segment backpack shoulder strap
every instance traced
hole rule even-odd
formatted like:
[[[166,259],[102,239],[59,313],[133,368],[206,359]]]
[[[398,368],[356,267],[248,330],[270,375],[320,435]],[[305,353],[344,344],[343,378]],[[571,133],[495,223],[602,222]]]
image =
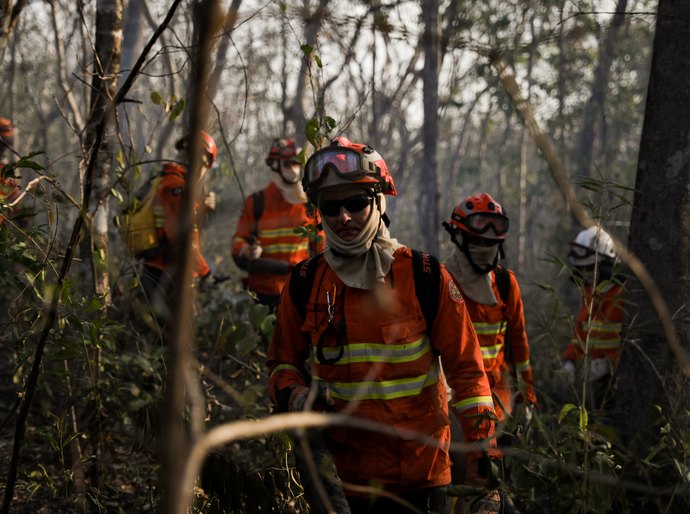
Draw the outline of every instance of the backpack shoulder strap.
[[[254,229],[252,233],[255,238],[258,237],[259,230],[258,226],[259,220],[263,214],[264,208],[264,194],[263,189],[252,194],[253,204]]]
[[[440,264],[437,258],[429,254],[412,249],[414,282],[416,295],[426,322],[427,328],[427,332],[430,333],[437,314],[439,305],[440,283]]]
[[[510,274],[508,269],[499,265],[495,269],[496,284],[503,304],[507,306],[508,297],[510,292],[511,286]],[[513,378],[516,378],[516,371],[514,365],[514,354],[510,336],[510,327],[507,319],[506,322],[507,323],[504,342],[505,352],[505,360],[510,366],[510,371]]]
[[[508,269],[500,265],[495,268],[495,272],[496,282],[500,297],[503,303],[506,304],[509,296],[511,285],[510,274]]]
[[[313,285],[315,274],[321,260],[322,254],[318,254],[311,258],[304,260],[292,269],[290,278],[289,291],[290,297],[300,315],[301,319],[304,320],[306,315],[306,305],[310,297]]]
[[[254,219],[258,224],[258,221],[261,217],[263,213],[264,207],[264,194],[263,190],[256,192],[252,194],[253,202],[253,213]]]

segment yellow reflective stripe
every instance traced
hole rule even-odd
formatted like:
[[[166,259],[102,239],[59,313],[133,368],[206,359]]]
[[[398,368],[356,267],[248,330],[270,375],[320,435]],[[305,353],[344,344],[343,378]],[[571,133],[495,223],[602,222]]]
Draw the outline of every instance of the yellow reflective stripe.
[[[615,323],[600,321],[592,321],[590,328],[592,331],[603,332],[608,332],[619,333],[622,328],[622,323]]]
[[[598,339],[590,338],[590,343],[593,348],[600,349],[614,349],[620,347],[620,338],[612,339]]]
[[[529,358],[528,360],[521,362],[516,362],[515,365],[517,371],[525,371],[529,369],[530,369],[530,365]]]
[[[414,377],[393,380],[352,382],[327,382],[316,376],[312,379],[326,383],[331,396],[346,401],[361,400],[390,400],[419,395],[423,389],[437,383],[439,379],[439,368],[435,362],[431,367],[429,373]]]
[[[296,236],[295,227],[285,227],[287,228],[265,229],[259,231],[259,237],[263,239],[275,238],[289,236]]]
[[[301,374],[300,370],[296,367],[290,364],[280,364],[271,372],[270,377],[272,377],[278,373],[285,370],[289,371],[293,371],[299,374]]]
[[[334,365],[343,365],[353,363],[375,362],[392,363],[403,363],[415,361],[431,351],[431,347],[427,336],[423,337],[411,343],[393,344],[362,343],[346,345],[342,347],[343,354],[342,358],[337,361]],[[340,353],[340,347],[322,347],[324,358],[331,360],[336,358]],[[318,362],[316,349],[312,347],[312,352],[314,359]]]
[[[263,245],[263,254],[290,253],[308,249],[309,241],[304,241],[297,244],[281,244]]]
[[[478,407],[489,407],[494,408],[493,400],[491,396],[479,396],[465,399],[458,402],[454,403],[454,407],[456,408],[458,412],[462,412],[471,408]]]
[[[483,359],[494,359],[498,356],[504,345],[503,343],[499,343],[499,344],[491,346],[480,346],[481,351]]]
[[[165,210],[163,206],[158,202],[154,202],[152,206],[152,212],[154,216],[155,224],[155,228],[163,228],[165,224]]]
[[[498,335],[506,332],[506,325],[502,320],[501,322],[492,324],[487,322],[473,322],[474,329],[477,335]]]

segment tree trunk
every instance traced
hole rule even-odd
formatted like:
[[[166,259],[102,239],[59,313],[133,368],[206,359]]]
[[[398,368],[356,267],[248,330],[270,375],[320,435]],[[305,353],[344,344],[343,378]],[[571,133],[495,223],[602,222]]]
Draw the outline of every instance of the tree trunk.
[[[107,305],[110,301],[109,292],[108,263],[109,263],[108,246],[109,210],[108,206],[109,190],[109,183],[115,149],[115,110],[111,105],[117,92],[120,63],[123,28],[123,0],[98,0],[97,5],[95,46],[96,44],[96,67],[92,82],[92,95],[90,105],[90,116],[86,126],[85,147],[88,152],[92,145],[96,127],[104,116],[109,116],[106,120],[106,131],[99,155],[98,165],[94,177],[92,223],[90,234],[91,241],[90,256],[95,294],[103,296]]]
[[[189,426],[184,425],[185,398],[189,398],[193,404],[199,397],[199,377],[193,370],[191,360],[192,343],[194,334],[192,317],[193,291],[191,287],[193,274],[192,237],[195,222],[194,205],[199,189],[199,173],[202,155],[200,138],[192,137],[191,155],[186,180],[186,186],[179,218],[179,240],[175,253],[177,257],[173,280],[176,285],[171,298],[173,319],[166,329],[165,340],[169,348],[166,383],[161,419],[160,454],[161,514],[184,514],[188,511],[186,501],[190,492],[183,489],[184,479],[184,469],[190,454],[191,442],[201,436],[200,432],[204,418],[198,419],[199,409],[190,408],[192,419]],[[191,98],[189,134],[196,134],[206,126],[210,105],[207,98],[210,69],[209,56],[212,43],[221,25],[222,17],[218,0],[198,0],[194,4],[195,39],[192,70],[190,84],[196,95]]]
[[[423,240],[424,250],[434,255],[438,255],[439,249],[439,241],[438,232],[440,224],[438,208],[439,194],[437,179],[438,114],[438,77],[439,55],[438,18],[439,0],[423,0],[422,4],[424,28],[423,39],[423,45],[425,53],[425,59],[423,71],[423,98],[424,118],[422,131],[423,155],[420,167],[421,171],[419,179],[419,224]]]
[[[616,10],[600,44],[599,59],[596,67],[589,101],[584,112],[582,130],[580,134],[579,148],[577,153],[578,159],[578,165],[577,174],[582,178],[592,176],[592,168],[595,158],[594,154],[597,143],[602,147],[602,128],[605,123],[604,111],[608,89],[610,73],[619,32],[626,18],[627,0],[618,0]]]
[[[5,53],[8,46],[11,34],[18,21],[19,15],[28,2],[28,0],[0,0],[0,63],[4,58]]]
[[[655,281],[671,313],[676,313],[674,324],[680,340],[687,346],[690,339],[690,319],[687,314],[690,279],[690,200],[687,192],[690,185],[690,110],[683,108],[690,100],[687,78],[690,71],[690,3],[670,0],[660,0],[659,4],[645,114],[640,146],[629,242],[630,249],[644,264]],[[662,325],[649,297],[639,287],[638,279],[629,281],[627,289],[629,303],[627,339],[623,344],[618,379],[617,418],[626,440],[639,444],[638,449],[644,450],[649,437],[659,437],[658,431],[647,431],[658,419],[655,405],[662,405],[664,414],[672,419],[687,408],[687,376],[680,372],[679,362],[670,352]],[[683,394],[678,394],[678,387],[683,387]]]

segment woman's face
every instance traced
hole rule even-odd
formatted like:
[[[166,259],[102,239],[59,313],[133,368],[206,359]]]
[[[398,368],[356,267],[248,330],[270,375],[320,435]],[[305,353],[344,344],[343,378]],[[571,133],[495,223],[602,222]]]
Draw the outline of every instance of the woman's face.
[[[347,242],[354,240],[364,227],[372,211],[373,197],[368,193],[360,189],[349,189],[322,193],[319,198],[318,207],[324,220],[332,230],[342,239]]]

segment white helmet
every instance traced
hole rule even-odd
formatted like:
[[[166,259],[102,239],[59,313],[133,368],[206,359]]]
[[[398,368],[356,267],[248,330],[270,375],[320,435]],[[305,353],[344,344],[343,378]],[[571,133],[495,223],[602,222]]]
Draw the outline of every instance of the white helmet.
[[[608,233],[598,226],[592,226],[578,233],[574,240],[570,244],[570,251],[568,255],[568,261],[571,266],[589,266],[599,262],[605,262],[613,264],[617,257],[614,244],[612,239]]]

